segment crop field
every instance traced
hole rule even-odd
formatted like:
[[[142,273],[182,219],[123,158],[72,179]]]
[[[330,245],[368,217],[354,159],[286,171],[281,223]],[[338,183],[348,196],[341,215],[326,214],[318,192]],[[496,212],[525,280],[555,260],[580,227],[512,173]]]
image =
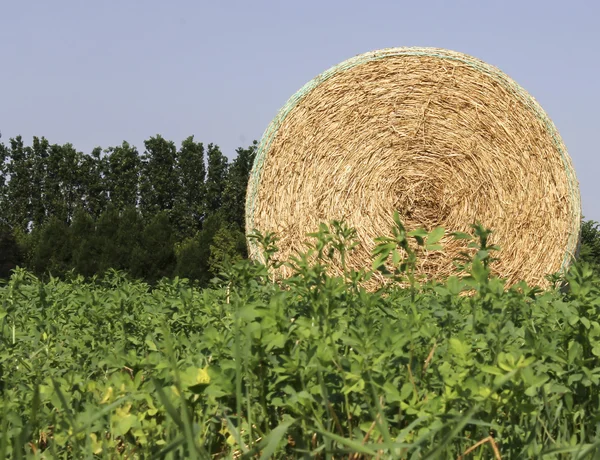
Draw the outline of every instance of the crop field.
[[[196,288],[186,279],[163,280],[152,286],[112,270],[103,277],[41,280],[19,268],[0,289],[0,458],[399,458],[403,459],[468,458],[592,458],[600,452],[600,285],[591,268],[576,264],[562,280],[555,276],[556,288],[545,291],[519,283],[505,290],[504,282],[490,274],[498,252],[487,244],[488,231],[474,226],[472,235],[459,234],[454,237],[471,240],[472,249],[457,265],[457,274],[442,282],[421,282],[414,274],[420,250],[437,250],[441,231],[407,233],[399,223],[390,238],[381,238],[373,256],[373,271],[346,270],[341,277],[329,276],[326,267],[352,250],[353,231],[336,222],[315,232],[313,248],[288,262],[294,274],[283,282],[274,282],[270,274],[277,245],[270,235],[256,236],[264,254],[264,264],[244,260],[223,264],[222,272],[207,289]],[[364,282],[377,270],[392,282],[377,291],[363,289]]]

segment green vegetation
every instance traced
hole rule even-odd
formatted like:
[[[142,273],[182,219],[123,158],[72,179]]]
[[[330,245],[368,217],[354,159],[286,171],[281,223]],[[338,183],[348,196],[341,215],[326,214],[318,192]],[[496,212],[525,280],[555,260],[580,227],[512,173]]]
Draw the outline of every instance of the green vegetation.
[[[289,262],[295,273],[280,286],[268,280],[276,242],[271,235],[257,236],[264,249],[266,265],[231,259],[225,249],[215,262],[223,267],[211,287],[200,291],[183,278],[158,281],[153,288],[113,270],[103,277],[43,281],[19,268],[0,292],[0,457],[55,458],[211,458],[293,458],[302,457],[457,458],[482,441],[466,458],[493,458],[496,447],[503,458],[589,458],[600,453],[600,322],[600,284],[588,264],[574,266],[565,278],[568,288],[544,292],[523,283],[505,290],[502,281],[490,275],[495,247],[487,247],[487,231],[476,225],[472,235],[454,235],[471,240],[471,250],[459,264],[457,275],[442,283],[419,283],[412,271],[422,248],[436,249],[442,230],[406,232],[397,218],[391,237],[380,239],[374,254],[374,269],[408,287],[393,283],[377,292],[366,292],[360,285],[374,273],[346,270],[342,277],[327,276],[327,266],[351,250],[354,232],[338,223],[318,229],[311,250]]]
[[[257,144],[237,149],[235,158],[230,162],[215,144],[204,145],[190,137],[184,140],[179,148],[159,135],[145,141],[142,153],[128,143],[105,149],[97,148],[89,156],[77,151],[71,144],[51,145],[46,139],[34,137],[32,146],[26,146],[21,137],[9,140],[9,145],[0,145],[0,278],[8,278],[12,269],[20,265],[45,280],[50,275],[63,278],[78,274],[88,277],[104,274],[108,269],[117,269],[154,285],[163,276],[189,277],[205,287],[218,270],[214,264],[226,253],[235,258],[246,258],[244,231],[244,208],[247,183]]]
[[[595,271],[600,274],[600,225],[597,221],[583,221],[581,229],[581,240],[580,259],[590,264]]]
[[[20,137],[0,146],[0,385],[0,458],[298,458],[365,457],[394,458],[588,458],[600,454],[600,281],[600,227],[596,221],[583,222],[579,263],[564,277],[554,276],[555,288],[545,292],[522,283],[509,289],[491,274],[496,248],[487,244],[488,230],[474,225],[472,235],[457,234],[453,237],[469,240],[470,249],[457,264],[457,275],[441,283],[421,283],[414,270],[422,250],[438,250],[443,229],[406,231],[397,215],[390,237],[381,237],[373,254],[373,271],[345,270],[341,278],[327,275],[331,260],[343,261],[353,246],[354,231],[337,222],[319,227],[309,251],[287,262],[294,273],[279,285],[269,275],[276,248],[274,235],[255,235],[263,247],[265,265],[247,260],[244,221],[245,191],[257,144],[241,149],[231,163],[214,143],[206,146],[190,137],[179,146],[158,136],[145,141],[142,155],[128,143],[84,155],[69,145],[51,145],[42,137],[26,147]],[[375,272],[390,279],[389,285],[373,293],[361,287]]]

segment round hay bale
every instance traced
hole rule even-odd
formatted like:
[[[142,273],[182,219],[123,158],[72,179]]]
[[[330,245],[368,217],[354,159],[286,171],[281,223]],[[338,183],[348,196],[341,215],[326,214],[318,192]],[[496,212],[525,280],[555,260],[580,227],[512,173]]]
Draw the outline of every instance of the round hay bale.
[[[545,275],[567,269],[577,248],[581,221],[580,191],[571,160],[554,125],[533,97],[500,70],[468,55],[441,49],[425,48],[394,48],[371,52],[351,58],[316,77],[292,96],[270,124],[260,142],[248,188],[246,210],[246,230],[274,231],[279,237],[280,257],[285,260],[292,254],[305,249],[306,234],[317,230],[318,224],[337,218],[356,228],[360,244],[348,259],[350,267],[370,267],[374,237],[390,234],[393,212],[397,210],[407,229],[443,227],[449,232],[469,232],[476,221],[494,230],[491,241],[501,247],[494,270],[512,284],[522,279],[546,287]],[[453,261],[466,244],[446,236],[442,241],[444,251],[423,254],[417,271],[432,278],[443,278],[455,272]],[[249,240],[250,257],[261,257],[254,240]]]

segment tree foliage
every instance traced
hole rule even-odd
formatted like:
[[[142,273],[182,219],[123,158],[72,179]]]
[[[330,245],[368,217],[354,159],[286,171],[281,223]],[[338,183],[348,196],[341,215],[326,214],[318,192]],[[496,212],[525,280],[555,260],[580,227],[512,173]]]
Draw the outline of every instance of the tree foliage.
[[[208,164],[205,190],[204,211],[205,215],[209,215],[218,211],[221,207],[227,178],[228,164],[227,158],[222,154],[218,146],[209,143],[207,151],[207,164]]]
[[[88,154],[77,151],[72,144],[52,144],[45,138],[34,137],[31,146],[26,145],[21,137],[10,139],[8,145],[0,144],[0,246],[3,250],[0,262],[0,275],[5,279],[16,266],[25,266],[39,276],[66,276],[71,272],[88,277],[104,273],[110,269],[123,270],[136,277],[153,283],[163,277],[184,276],[206,285],[215,274],[217,261],[245,257],[246,251],[243,232],[245,192],[257,142],[247,148],[239,148],[231,164],[217,145],[198,142],[190,135],[178,147],[158,134],[145,141],[143,154],[127,142],[105,149],[98,147]]]
[[[201,228],[204,215],[203,205],[205,197],[205,182],[206,170],[204,154],[204,145],[200,142],[195,142],[193,136],[191,136],[184,140],[178,153],[176,166],[178,179],[178,193],[172,214],[174,218],[174,223],[180,235],[184,237],[192,236],[195,232]]]
[[[583,222],[581,230],[581,242],[580,255],[581,259],[589,263],[600,275],[600,224],[592,220]]]
[[[177,153],[175,144],[158,135],[144,142],[146,148],[142,160],[140,183],[140,206],[144,216],[150,217],[164,210],[171,210],[179,193],[179,181],[177,167]]]
[[[258,145],[256,141],[248,148],[240,148],[236,150],[237,155],[229,168],[228,177],[223,194],[223,209],[227,221],[231,223],[236,224],[239,229],[245,229],[245,199],[249,176],[252,168]]]

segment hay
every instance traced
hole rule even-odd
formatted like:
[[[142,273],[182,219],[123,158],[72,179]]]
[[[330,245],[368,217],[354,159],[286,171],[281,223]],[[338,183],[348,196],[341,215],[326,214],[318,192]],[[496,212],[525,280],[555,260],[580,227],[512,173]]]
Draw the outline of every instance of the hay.
[[[307,84],[290,99],[268,127],[260,143],[247,193],[246,228],[278,233],[281,259],[303,249],[307,233],[315,230],[321,222],[342,218],[357,230],[360,244],[347,262],[354,267],[369,267],[374,237],[390,234],[393,211],[397,209],[407,228],[443,226],[447,231],[468,231],[475,220],[494,230],[492,242],[502,247],[494,270],[511,284],[521,279],[546,287],[545,275],[567,269],[578,244],[581,216],[579,186],[568,153],[554,125],[534,99],[503,72],[472,57],[447,50],[427,48],[392,48],[359,55],[330,69]],[[465,244],[444,236],[444,252],[425,253],[418,270],[429,277],[442,278],[454,272],[453,261]],[[257,246],[249,240],[250,256],[260,257]]]

